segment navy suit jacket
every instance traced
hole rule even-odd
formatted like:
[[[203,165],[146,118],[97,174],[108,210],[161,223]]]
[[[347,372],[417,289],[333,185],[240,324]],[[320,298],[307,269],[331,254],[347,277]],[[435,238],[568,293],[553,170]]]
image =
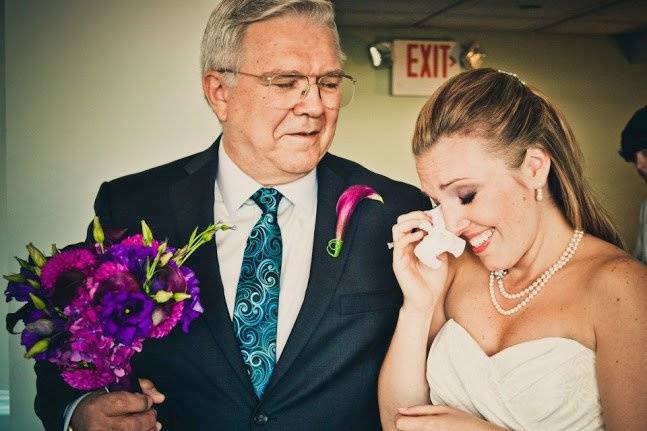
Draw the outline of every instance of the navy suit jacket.
[[[149,378],[166,397],[166,401],[157,407],[158,419],[166,430],[379,430],[380,426],[377,397],[377,376],[395,326],[402,297],[392,270],[391,254],[387,247],[397,216],[415,209],[428,208],[429,203],[415,187],[388,179],[345,159],[326,154],[317,167],[318,198],[311,270],[304,301],[286,345],[262,398],[257,399],[245,369],[224,298],[215,241],[204,246],[187,261],[200,281],[204,314],[192,323],[188,335],[177,328],[164,339],[146,341],[143,352],[135,356],[133,364],[136,376]],[[141,218],[146,220],[157,238],[168,238],[171,245],[184,245],[195,226],[205,227],[214,221],[214,187],[217,170],[218,140],[208,150],[168,164],[101,184],[95,203],[95,212],[106,226],[129,228],[128,234],[138,233]],[[37,363],[37,395],[34,408],[48,430],[61,431],[65,406],[81,394],[66,386],[51,363]],[[384,198],[385,204],[366,199],[358,205],[346,230],[343,251],[337,259],[326,253],[327,243],[335,234],[337,200],[345,189],[354,184],[369,184]]]

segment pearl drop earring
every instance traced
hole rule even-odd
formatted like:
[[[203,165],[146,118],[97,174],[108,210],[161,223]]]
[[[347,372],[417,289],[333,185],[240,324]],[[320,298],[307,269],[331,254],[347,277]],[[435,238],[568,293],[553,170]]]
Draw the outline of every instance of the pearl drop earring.
[[[540,187],[539,187],[535,189],[535,195],[536,201],[542,201],[543,199],[543,189]]]

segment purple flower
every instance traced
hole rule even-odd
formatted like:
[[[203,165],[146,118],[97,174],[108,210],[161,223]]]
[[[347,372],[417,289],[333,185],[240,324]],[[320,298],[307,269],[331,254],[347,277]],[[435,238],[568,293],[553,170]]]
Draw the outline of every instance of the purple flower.
[[[186,292],[186,284],[185,280],[174,262],[170,261],[166,266],[157,270],[151,285],[151,293],[154,294],[162,290],[170,292]]]
[[[30,302],[30,293],[38,295],[38,290],[26,282],[9,282],[5,291],[6,303],[14,299],[21,302]],[[38,281],[38,279],[34,273],[22,267],[19,274],[30,280]]]
[[[121,243],[111,246],[103,257],[105,259],[123,265],[141,282],[145,279],[146,273],[146,261],[153,262],[157,254],[157,246],[153,247],[148,247],[141,245],[132,244],[126,240]]]
[[[137,338],[144,338],[148,336],[152,327],[152,321],[153,301],[143,293],[139,292],[115,291],[117,292],[107,292],[101,300],[100,307],[100,314],[102,327],[105,335],[116,339],[116,341],[125,345],[129,345]]]
[[[168,335],[175,326],[182,316],[185,305],[185,301],[174,302],[172,299],[163,304],[157,304],[153,313],[153,322],[154,326],[153,330],[150,334],[151,338],[160,338]],[[151,285],[151,290],[152,294],[162,291],[176,293],[186,293],[187,288],[187,284],[182,272],[177,267],[175,262],[170,261],[166,267],[160,269],[155,276]]]
[[[179,268],[179,269],[186,283],[187,288],[186,293],[192,296],[185,300],[185,304],[181,320],[180,318],[183,332],[188,333],[190,323],[201,314],[202,314],[204,310],[200,301],[200,293],[199,282],[192,270],[183,266]]]
[[[49,313],[41,310],[33,309],[23,319],[25,326],[21,334],[21,343],[25,348],[27,352],[38,342],[46,338],[50,339],[49,345],[45,351],[36,354],[32,357],[37,360],[44,360],[48,359],[54,355],[56,350],[60,345],[61,337],[57,337],[65,330],[65,321],[59,318],[54,313],[51,317]]]

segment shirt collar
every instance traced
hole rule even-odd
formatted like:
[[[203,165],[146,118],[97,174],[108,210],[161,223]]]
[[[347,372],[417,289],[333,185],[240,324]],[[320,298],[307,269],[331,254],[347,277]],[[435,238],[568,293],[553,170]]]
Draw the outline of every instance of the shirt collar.
[[[218,173],[216,182],[226,208],[229,214],[233,214],[250,199],[253,194],[263,186],[240,169],[227,154],[222,143],[218,150]],[[274,186],[290,203],[299,209],[299,213],[312,214],[316,210],[317,182],[316,169],[312,169],[307,175],[289,183]]]

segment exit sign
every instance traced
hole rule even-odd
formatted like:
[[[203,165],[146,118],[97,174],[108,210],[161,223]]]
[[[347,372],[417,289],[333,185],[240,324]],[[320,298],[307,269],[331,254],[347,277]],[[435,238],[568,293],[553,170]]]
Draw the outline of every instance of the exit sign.
[[[461,72],[459,57],[460,46],[453,41],[423,40],[393,40],[393,59],[392,82],[391,90],[393,95],[424,96],[429,96],[449,78]]]

